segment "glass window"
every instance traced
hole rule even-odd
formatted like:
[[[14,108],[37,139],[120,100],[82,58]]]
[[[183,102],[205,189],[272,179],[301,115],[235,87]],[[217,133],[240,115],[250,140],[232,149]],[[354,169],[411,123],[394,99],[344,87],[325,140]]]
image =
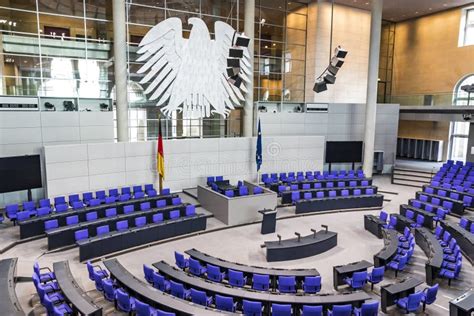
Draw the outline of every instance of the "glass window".
[[[470,7],[468,8],[462,9],[463,15],[461,19],[460,33],[459,40],[459,46],[463,46],[474,45],[474,7]]]
[[[36,35],[37,33],[37,18],[36,13],[32,12],[28,12],[12,10],[8,9],[0,8],[0,30],[2,34],[12,35],[16,33],[30,33]]]
[[[84,17],[84,6],[83,1],[58,0],[38,0],[38,7],[40,12],[50,13],[62,15],[81,17]],[[51,17],[51,19],[57,19],[55,23],[61,23],[61,18],[56,16],[57,17]],[[62,25],[67,25],[64,21]]]

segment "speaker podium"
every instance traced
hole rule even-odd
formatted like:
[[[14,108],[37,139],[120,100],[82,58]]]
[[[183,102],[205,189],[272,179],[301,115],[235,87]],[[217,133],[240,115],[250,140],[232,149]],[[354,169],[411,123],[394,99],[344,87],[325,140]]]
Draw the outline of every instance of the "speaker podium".
[[[265,234],[274,233],[276,230],[276,218],[277,210],[267,209],[263,209],[265,210],[260,210],[257,212],[261,213],[263,217],[262,221],[261,230],[261,234]]]

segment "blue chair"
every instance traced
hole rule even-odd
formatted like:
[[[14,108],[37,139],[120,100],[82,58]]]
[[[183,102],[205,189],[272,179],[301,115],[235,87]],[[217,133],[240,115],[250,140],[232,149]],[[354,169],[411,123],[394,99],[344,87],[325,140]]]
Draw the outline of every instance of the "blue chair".
[[[459,226],[463,228],[463,229],[467,229],[467,226],[469,222],[466,218],[462,217],[460,220]]]
[[[439,284],[435,284],[434,286],[426,288],[423,291],[422,301],[423,305],[423,311],[425,311],[427,303],[429,305],[435,302],[439,286]]]
[[[88,229],[81,229],[83,230],[79,230],[74,233],[75,237],[75,241],[77,242],[81,240],[88,239],[89,237]]]
[[[28,211],[21,211],[16,214],[16,220],[19,222],[24,221],[30,219],[30,212]]]
[[[83,200],[83,202],[88,205],[89,205],[89,201],[91,201],[94,197],[93,198],[93,193],[91,192],[85,192],[82,194]],[[99,201],[100,203],[100,200]]]
[[[327,314],[329,316],[351,316],[352,314],[352,305],[348,304],[346,305],[334,305],[332,309],[328,309]]]
[[[395,229],[397,224],[397,218],[394,216],[390,216],[389,223],[385,225],[383,225],[384,228],[389,229]]]
[[[145,210],[149,210],[151,207],[151,206],[150,202],[143,202],[145,203],[141,203],[140,206],[140,210],[145,211]]]
[[[182,204],[182,201],[180,197],[174,197],[176,198],[172,198],[172,205],[178,205]]]
[[[110,197],[106,197],[105,200],[105,204],[111,204],[116,202],[116,197],[114,196],[108,196]]]
[[[116,230],[119,231],[123,231],[128,229],[128,221],[126,220],[121,220],[123,221],[118,221],[116,224]]]
[[[329,197],[333,198],[336,197],[337,197],[337,192],[333,190],[329,191]]]
[[[96,213],[95,211],[93,212],[86,213],[86,221],[93,221],[98,219],[97,211]]]
[[[305,293],[315,294],[321,290],[321,277],[319,276],[307,276],[304,278],[303,285],[303,289]]]
[[[396,301],[396,305],[400,308],[404,310],[408,313],[413,313],[417,311],[422,301],[423,296],[423,292],[419,292],[411,294],[407,297],[402,298]]]
[[[419,214],[418,214],[416,218],[416,222],[415,223],[411,223],[410,225],[413,229],[414,228],[422,227],[424,223],[425,219],[423,215]]]
[[[157,191],[155,190],[149,190],[148,192],[147,190],[147,194],[149,197],[153,197],[157,196]]]
[[[125,205],[123,208],[123,213],[126,214],[130,214],[130,213],[134,212],[134,205]]]
[[[234,197],[234,191],[232,190],[226,190],[225,192],[225,196],[230,197]]]
[[[379,219],[384,222],[387,222],[388,216],[387,212],[383,210],[382,210],[379,215]]]
[[[163,222],[164,218],[163,219],[163,214],[161,213],[155,213],[154,215],[153,213],[152,219],[153,223],[156,223]]]
[[[76,201],[72,202],[72,208],[75,210],[80,209],[85,207],[85,206],[82,201]]]
[[[187,300],[188,299],[190,295],[190,291],[184,288],[183,284],[170,280],[170,294],[176,297]]]
[[[57,218],[53,220],[49,220],[44,222],[45,231],[48,231],[59,227]]]
[[[222,278],[223,280],[225,277],[225,272],[221,272],[220,267],[216,266],[213,265],[208,263],[206,268],[207,270],[207,278],[213,281],[218,282],[222,282]]]
[[[113,217],[117,215],[117,211],[116,208],[108,208],[110,209],[106,209],[105,212],[105,216],[108,217]]]
[[[323,316],[323,307],[321,306],[313,306],[303,305],[301,312],[300,310],[301,316]]]
[[[128,313],[134,312],[135,308],[135,299],[123,290],[119,288],[116,292],[116,308],[121,311]]]
[[[51,296],[45,293],[44,298],[44,305],[48,313],[48,315],[62,315],[66,314],[67,315],[74,313],[73,312],[72,308],[66,303],[62,300],[55,299]]]
[[[256,290],[264,291],[268,291],[270,282],[269,275],[255,274],[253,274],[252,284],[252,288]]]
[[[353,194],[355,196],[360,196],[361,194],[361,190],[359,189],[354,189]]]
[[[131,195],[129,194],[123,194],[119,196],[118,199],[121,202],[129,201],[131,197]]]
[[[367,271],[362,271],[358,272],[354,272],[351,278],[348,278],[344,279],[344,282],[352,288],[355,289],[361,289],[366,284],[367,280]]]
[[[245,196],[249,194],[248,187],[246,186],[243,186],[239,187],[239,195],[241,196]]]
[[[90,280],[93,281],[95,280],[94,275],[96,274],[100,275],[101,278],[107,278],[108,276],[108,274],[106,270],[102,269],[102,267],[98,265],[91,265],[93,264],[89,261],[87,261],[86,266],[87,266],[88,274]]]
[[[68,211],[68,205],[66,204],[58,204],[60,205],[56,205],[55,208],[56,213],[62,213]]]
[[[120,194],[123,195],[130,195],[132,194],[131,189],[130,187],[122,187],[120,191]]]
[[[39,202],[39,206],[40,208],[45,207],[51,208],[51,204],[50,199],[46,198],[44,199],[40,199]]]
[[[143,192],[136,192],[138,193],[134,193],[134,198],[137,199],[141,199],[145,197],[145,193]]]
[[[189,272],[195,275],[200,276],[206,273],[206,268],[202,266],[198,260],[191,258],[189,258]]]
[[[51,211],[50,207],[41,207],[37,209],[37,216],[45,216],[50,214],[51,212]]]
[[[398,271],[403,271],[407,263],[408,257],[408,255],[406,254],[402,256],[401,256],[398,261],[393,260],[389,262],[387,266],[391,269],[395,270],[395,277],[397,277],[398,273]]]
[[[103,292],[104,291],[103,286],[102,276],[99,272],[95,271],[94,272],[94,282],[97,290],[101,292]]]
[[[185,215],[188,216],[192,216],[196,215],[195,205],[187,205],[185,211]]]
[[[191,288],[190,292],[191,300],[193,303],[198,304],[204,306],[208,306],[212,304],[212,296],[207,296],[206,292],[194,289],[195,288]]]
[[[361,308],[354,308],[354,315],[357,316],[377,316],[378,314],[378,310],[379,304],[376,300],[375,302],[365,303],[362,304]]]
[[[446,268],[442,268],[439,274],[440,276],[448,279],[448,286],[450,286],[452,280],[457,278],[458,277],[461,270],[462,264],[461,260],[455,263],[454,271],[453,269]]]
[[[70,206],[73,206],[74,202],[79,202],[80,200],[79,194],[71,194],[73,195],[69,195],[68,200]]]
[[[92,199],[88,201],[88,205],[91,207],[95,206],[99,206],[101,204],[101,200],[97,199]]]
[[[274,316],[292,316],[292,309],[290,304],[280,304],[272,303],[271,308],[271,315]]]
[[[101,225],[103,226],[98,226],[96,229],[96,235],[98,236],[106,234],[108,234],[110,231],[109,225]]]
[[[105,202],[106,196],[107,198],[105,190],[100,190],[95,192],[96,199],[98,199],[104,202]],[[118,192],[117,190],[117,195],[110,194],[110,189],[109,191],[109,196],[118,196]]]
[[[374,284],[378,284],[379,283],[383,280],[384,276],[385,268],[384,266],[380,266],[382,267],[377,267],[372,269],[372,272],[371,272],[367,274],[367,282],[371,283],[371,289],[373,292],[374,286]]]
[[[303,195],[303,199],[308,200],[312,199],[312,193],[309,192],[305,192]]]
[[[135,227],[142,227],[146,225],[147,223],[146,217],[144,216],[139,217],[135,218]]]
[[[170,289],[170,282],[167,280],[166,280],[164,276],[154,271],[152,271],[152,282],[153,286],[159,290],[164,292],[168,292]]]
[[[141,185],[137,185],[133,186],[133,192],[134,194],[138,192],[143,192],[143,189]]]
[[[263,188],[256,186],[257,187],[253,187],[253,194],[262,194],[263,192]]]
[[[41,267],[40,269],[39,263],[35,261],[33,266],[33,270],[39,279],[41,283],[49,282],[56,279],[54,272],[53,272],[48,268],[50,267]],[[46,272],[40,272],[44,270],[48,271]]]
[[[170,219],[178,219],[180,216],[180,210],[174,210],[170,211],[169,215],[170,217]]]
[[[261,302],[257,302],[245,300],[243,300],[243,314],[246,316],[258,316],[262,315],[263,307],[262,309],[262,304]]]
[[[27,202],[23,202],[23,209],[24,211],[28,211],[30,214],[30,216],[36,216],[36,206],[34,201],[25,201]]]
[[[234,271],[236,270],[229,269],[228,272],[228,281],[230,285],[237,287],[244,287],[247,282],[247,277],[244,276],[243,272],[239,271]]]
[[[296,293],[296,280],[294,276],[279,276],[278,279],[278,288],[279,292],[284,293]]]
[[[175,262],[178,267],[184,270],[185,269],[189,267],[189,260],[184,257],[184,255],[180,253],[175,251],[174,253],[175,257]]]
[[[156,314],[156,310],[149,305],[140,301],[137,299],[135,299],[135,316],[155,316]],[[144,193],[142,192],[137,192],[140,193]]]
[[[79,219],[78,215],[74,215],[66,217],[66,225],[68,226],[75,225],[79,223]]]
[[[294,191],[292,192],[291,193],[291,199],[293,203],[298,202],[296,201],[300,200],[300,192],[298,191]]]
[[[235,312],[237,307],[237,302],[233,302],[233,297],[221,296],[223,295],[216,294],[215,297],[215,304],[217,309],[230,312]]]
[[[58,205],[67,204],[66,201],[65,196],[59,196],[54,198],[54,203],[55,207]]]
[[[160,193],[160,195],[170,195],[170,189],[168,188],[163,188]]]
[[[209,176],[208,175],[207,180],[206,182],[209,187],[211,184],[212,183],[216,182],[215,181],[215,177],[213,176]]]
[[[166,206],[166,200],[160,200],[156,201],[156,208],[162,208]]]
[[[117,197],[119,196],[119,192],[117,188],[112,188],[114,189],[109,189],[109,194],[107,195]]]

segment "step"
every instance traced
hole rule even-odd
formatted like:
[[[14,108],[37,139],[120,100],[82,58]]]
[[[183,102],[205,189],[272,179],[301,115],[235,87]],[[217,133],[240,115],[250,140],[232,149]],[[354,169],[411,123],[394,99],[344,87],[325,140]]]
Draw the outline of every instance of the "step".
[[[404,171],[402,172],[396,170],[395,169],[393,173],[394,175],[405,176],[414,177],[422,179],[427,179],[425,180],[431,181],[432,178],[429,176],[424,175],[422,174],[412,173],[408,173]]]
[[[412,169],[408,168],[400,167],[395,166],[394,168],[395,172],[396,170],[409,172],[413,172],[425,174],[430,176],[430,177],[435,174],[431,172],[430,171],[417,169]]]
[[[418,183],[429,184],[431,179],[420,178],[415,176],[409,176],[393,174],[393,179],[396,179],[410,181],[416,182]]]
[[[393,184],[398,185],[413,187],[422,189],[421,188],[421,185],[418,183],[417,183],[410,181],[398,180],[394,179],[393,182]]]

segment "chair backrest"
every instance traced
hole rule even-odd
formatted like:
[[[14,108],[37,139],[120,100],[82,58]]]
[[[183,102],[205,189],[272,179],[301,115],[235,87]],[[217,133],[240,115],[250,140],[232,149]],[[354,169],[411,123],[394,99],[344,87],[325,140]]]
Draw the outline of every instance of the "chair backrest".
[[[243,311],[245,315],[261,315],[262,307],[262,303],[253,301],[243,300]]]
[[[100,226],[96,228],[96,233],[98,236],[101,235],[109,233],[110,231],[109,225],[102,225],[104,226]]]
[[[371,277],[371,281],[374,283],[380,282],[382,281],[384,276],[385,268],[384,266],[380,266],[382,267],[377,267],[372,269]]]
[[[432,304],[436,299],[437,294],[439,286],[439,284],[435,284],[434,286],[426,288],[425,291],[425,302],[428,304]]]
[[[89,206],[97,206],[101,204],[101,200],[99,199],[92,199],[88,200],[89,202]]]
[[[45,207],[41,207],[37,209],[37,216],[43,216],[48,215],[51,211],[51,210],[49,206]]]
[[[337,316],[350,316],[352,313],[352,305],[348,304],[346,305],[334,305],[332,311],[332,315]]]
[[[23,202],[23,209],[26,210],[31,211],[29,210],[33,210],[37,207],[36,206],[34,201],[25,201],[27,202]]]
[[[394,228],[396,226],[397,222],[397,217],[393,216],[390,216],[389,226]]]
[[[197,275],[201,275],[203,271],[202,267],[199,261],[193,258],[189,258],[189,271],[193,274]]]
[[[253,288],[259,290],[268,290],[269,286],[269,275],[253,274]]]
[[[77,241],[89,238],[89,234],[87,229],[83,229],[75,232],[75,240]]]
[[[308,192],[305,192],[303,196],[303,199],[308,200],[312,198],[312,193]]]
[[[55,205],[55,209],[56,213],[60,213],[65,212],[68,210],[68,205],[66,204],[57,204],[59,205]]]
[[[80,194],[71,194],[73,195],[69,195],[68,199],[69,203],[70,204],[76,201],[79,201],[80,200],[79,195]]]
[[[463,228],[466,229],[468,224],[469,223],[467,219],[462,217],[460,220],[460,221],[459,225]]]
[[[298,201],[300,198],[300,192],[298,191],[295,191],[291,192],[291,200],[294,202]]]
[[[405,214],[405,216],[409,219],[414,219],[414,212],[411,210],[407,210]]]
[[[417,310],[420,304],[423,297],[423,293],[424,292],[420,291],[409,295],[408,297],[407,304],[407,309],[408,311],[412,311]]]
[[[140,203],[140,210],[148,210],[152,207],[151,206],[150,202],[142,202],[144,203]]]
[[[330,190],[328,194],[329,196],[330,197],[336,197],[337,195],[336,191],[332,190],[331,191]]]
[[[85,192],[81,195],[83,196],[83,200],[85,201],[89,201],[93,199],[93,193],[91,192]]]
[[[420,214],[418,214],[416,219],[416,223],[420,225],[424,225],[423,224],[425,220],[424,216]]]
[[[130,298],[130,296],[125,292],[121,289],[118,289],[116,292],[117,300],[117,304],[120,310],[127,312],[130,312],[132,309]]]
[[[39,201],[39,205],[40,209],[42,207],[49,207],[47,208],[51,207],[51,204],[50,199],[42,199]]]
[[[386,211],[382,210],[380,213],[379,217],[380,219],[381,220],[385,222],[387,221],[388,215]]]
[[[363,303],[361,307],[361,316],[377,316],[378,314],[379,302],[375,301],[373,302]]]
[[[207,296],[206,292],[192,288],[191,289],[190,293],[191,299],[191,300],[193,303],[205,306],[207,306]]]
[[[240,186],[239,189],[239,195],[241,196],[245,196],[249,194],[248,187],[246,186]]]
[[[131,205],[125,205],[123,208],[123,213],[126,214],[132,213],[134,210],[134,206],[133,204]]]
[[[443,236],[443,241],[447,243],[448,243],[451,238],[451,234],[447,231],[444,231]]]
[[[30,212],[28,211],[19,211],[21,212],[17,212],[17,220],[20,221],[26,220],[30,218]]]
[[[44,222],[45,231],[50,231],[48,230],[54,229],[59,227],[58,222],[58,220],[56,219],[52,220],[49,220]]]
[[[185,258],[183,254],[176,251],[174,252],[175,258],[175,262],[178,267],[182,269],[186,268],[188,265],[188,260],[186,259]]]
[[[185,211],[186,216],[192,216],[196,214],[196,212],[195,205],[190,204],[192,205],[187,205]]]
[[[172,205],[178,205],[182,203],[181,198],[179,197],[174,197],[176,198],[172,198]]]
[[[234,191],[232,190],[226,190],[225,192],[225,196],[230,197],[234,197]]]
[[[106,193],[105,190],[99,190],[98,192],[97,190],[95,194],[97,199],[102,199],[103,201],[106,197]],[[113,190],[109,190],[109,196],[114,196],[114,195],[110,193],[114,190],[112,189]],[[117,190],[117,194],[118,196],[118,192]]]
[[[301,316],[323,316],[323,307],[321,306],[315,306],[303,305],[301,313]]]
[[[225,311],[234,312],[235,312],[235,309],[234,302],[232,297],[223,296],[218,294],[216,294],[215,297],[215,302],[217,309]]]
[[[162,291],[166,291],[166,281],[163,275],[159,274],[158,272],[152,271],[152,276],[151,274],[152,280],[151,284],[152,282],[154,286],[154,287]]]
[[[185,298],[184,295],[185,291],[184,287],[182,283],[175,282],[171,280],[170,281],[170,291],[171,295],[184,299]]]
[[[279,276],[278,279],[278,288],[280,292],[288,293],[289,292],[296,292],[296,280],[294,276]]]
[[[112,217],[117,215],[117,212],[116,208],[108,208],[110,209],[106,209],[105,212],[106,217]]]
[[[90,212],[86,214],[86,221],[92,221],[97,220],[98,216],[97,212],[93,211],[95,212]]]
[[[259,194],[263,193],[263,188],[256,186],[254,187],[253,188],[253,194]]]
[[[79,220],[78,215],[74,215],[66,217],[66,225],[73,225],[78,224]]]
[[[116,230],[118,231],[122,231],[128,229],[128,221],[126,220],[121,220],[123,221],[118,221],[116,224]]]
[[[354,189],[353,194],[355,196],[360,196],[361,194],[361,190],[359,189]]]
[[[128,195],[132,194],[131,193],[131,188],[129,187],[122,187],[121,190],[121,195],[127,194]]]
[[[136,316],[149,316],[153,315],[151,313],[150,306],[147,304],[142,302],[137,299],[135,299],[135,310]]]
[[[160,195],[169,195],[170,193],[170,188],[164,188],[160,191]]]
[[[170,217],[170,219],[176,219],[180,217],[180,210],[174,210],[170,211],[169,215]]]
[[[306,276],[304,279],[303,288],[304,292],[309,293],[315,293],[320,291],[321,289],[321,277],[319,276]]]
[[[274,316],[291,316],[292,314],[292,309],[290,304],[280,304],[272,303],[271,308],[272,312],[271,315]]]
[[[114,189],[109,189],[109,196],[115,196],[115,197],[119,196],[119,192],[117,188],[112,188]],[[97,197],[97,193],[96,191],[96,195]]]
[[[400,257],[398,263],[399,261],[398,266],[398,270],[403,270],[405,267],[408,260],[408,255],[406,254]]]
[[[146,217],[145,216],[142,216],[135,218],[135,227],[142,227],[146,225],[147,223]]]
[[[361,286],[366,283],[367,276],[367,272],[365,271],[362,271],[358,272],[354,272],[352,277],[353,281],[353,286]]]
[[[229,269],[228,272],[228,276],[229,284],[234,285],[232,286],[237,286],[241,287],[245,285],[245,279],[242,271],[234,271],[236,270]]]
[[[161,213],[155,213],[154,215],[153,213],[152,219],[153,223],[155,223],[162,222],[164,218],[163,219],[163,214]]]
[[[222,274],[219,267],[213,265],[208,263],[206,267],[207,269],[207,277],[211,280],[213,280],[217,282],[221,282],[222,278]]]

